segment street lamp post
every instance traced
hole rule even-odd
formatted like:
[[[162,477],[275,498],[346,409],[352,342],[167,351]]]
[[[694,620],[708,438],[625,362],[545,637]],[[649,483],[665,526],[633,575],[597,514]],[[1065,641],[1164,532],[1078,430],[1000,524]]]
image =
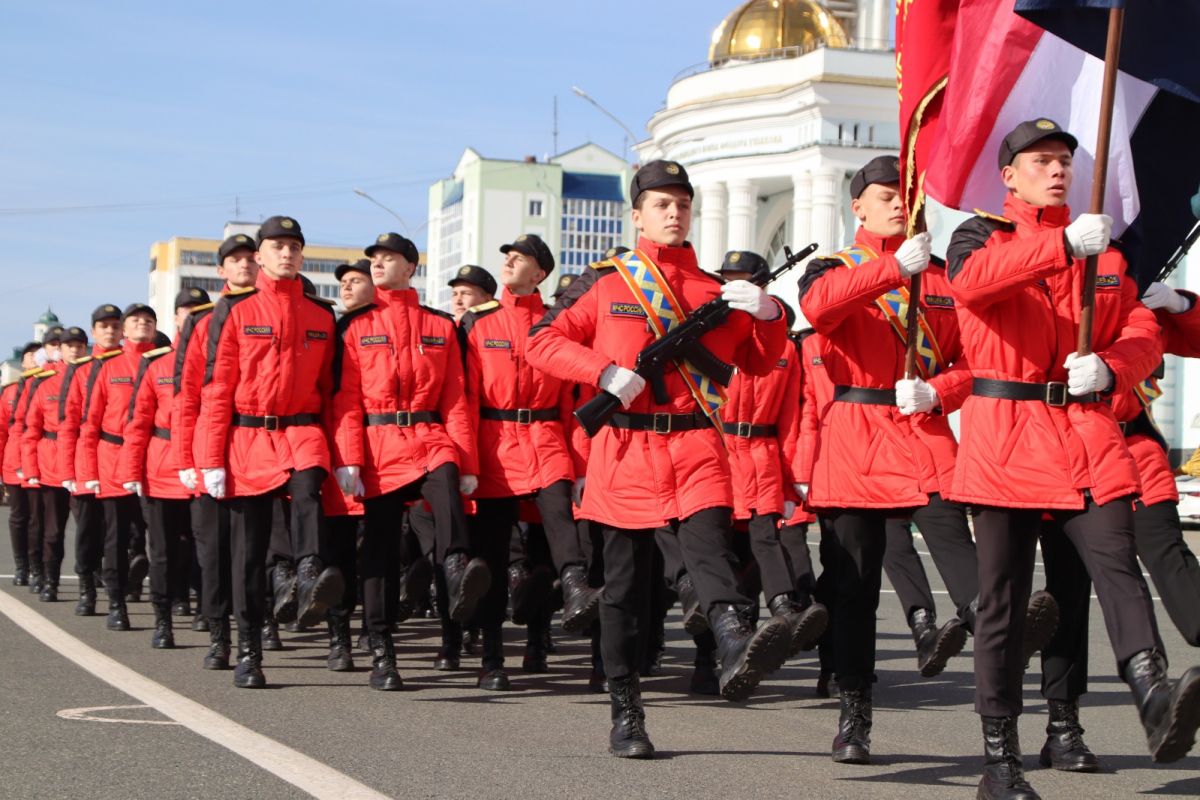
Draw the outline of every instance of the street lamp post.
[[[400,215],[364,191],[358,188],[353,188],[352,191],[357,195],[379,207],[398,220],[407,233],[412,233],[410,227],[403,219]],[[419,227],[424,227],[427,222]]]
[[[623,122],[616,116],[605,108],[585,91],[581,88],[577,86],[572,86],[571,91],[576,95],[588,102],[612,120],[624,130],[628,138],[626,142],[631,143],[637,142],[639,137]],[[622,155],[623,159],[628,158],[626,153],[628,146],[623,142],[623,151]]]

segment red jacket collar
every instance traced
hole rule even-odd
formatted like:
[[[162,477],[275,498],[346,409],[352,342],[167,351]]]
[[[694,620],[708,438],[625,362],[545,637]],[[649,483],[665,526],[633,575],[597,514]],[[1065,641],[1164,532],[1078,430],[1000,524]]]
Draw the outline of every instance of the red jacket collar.
[[[528,295],[520,296],[505,290],[500,296],[499,301],[502,307],[509,308],[527,308],[536,313],[541,313],[544,309],[544,305],[540,292],[536,291]]]
[[[637,248],[643,252],[658,266],[668,270],[672,268],[686,270],[699,271],[696,254],[690,243],[686,242],[680,246],[671,246],[656,243],[644,237],[639,237]]]
[[[264,270],[260,269],[256,278],[256,288],[261,291],[279,295],[297,296],[303,293],[302,283],[298,277],[293,279],[275,279],[268,276]]]
[[[1048,229],[1065,227],[1070,221],[1070,208],[1066,205],[1060,207],[1046,206],[1035,206],[1020,199],[1010,192],[1007,196],[1004,203],[1004,214],[1006,218],[1014,222],[1019,228]]]
[[[894,253],[899,246],[905,241],[906,237],[902,235],[885,237],[870,232],[860,225],[855,234],[855,244],[867,246],[879,253]]]
[[[416,290],[411,288],[400,290],[376,287],[374,302],[378,305],[385,306],[397,305],[410,306],[415,306],[419,305],[419,298]]]
[[[125,339],[122,343],[122,349],[125,354],[136,357],[150,350],[155,349],[155,345],[153,341],[147,342],[135,342]]]

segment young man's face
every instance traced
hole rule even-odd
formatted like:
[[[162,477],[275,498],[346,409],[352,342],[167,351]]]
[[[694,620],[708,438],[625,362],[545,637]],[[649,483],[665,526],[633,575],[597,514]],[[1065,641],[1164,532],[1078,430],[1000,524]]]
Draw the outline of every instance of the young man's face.
[[[139,343],[143,343],[152,341],[156,332],[156,322],[153,316],[145,312],[137,312],[126,318],[123,327],[123,336],[127,340]]]
[[[181,331],[187,319],[190,315],[192,306],[184,306],[176,309],[174,313],[174,321],[175,331]]]
[[[867,231],[878,236],[889,237],[901,235],[905,229],[905,218],[899,184],[894,183],[882,184],[872,183],[867,186],[859,197],[853,200],[851,204],[852,211]]]
[[[259,266],[273,279],[296,279],[303,266],[304,260],[302,252],[303,246],[299,239],[289,238],[264,239],[255,255],[255,259]]]
[[[109,318],[96,321],[92,327],[92,336],[97,346],[103,350],[110,350],[116,347],[119,341],[121,333],[121,324],[118,318]]]
[[[81,357],[86,354],[87,346],[86,342],[75,341],[71,341],[62,343],[61,348],[61,355],[64,361],[70,362]]]
[[[500,283],[511,292],[516,295],[527,295],[535,291],[538,284],[546,277],[546,273],[540,266],[535,258],[514,249],[508,252],[500,271]]]
[[[21,361],[21,366],[23,371],[31,369],[38,366],[36,358],[36,351],[30,351],[30,352],[22,354]]]
[[[491,300],[493,296],[476,285],[465,283],[459,283],[452,287],[452,291],[450,304],[451,312],[456,322],[471,308]]]
[[[685,242],[689,233],[692,215],[692,199],[686,190],[678,186],[667,186],[657,189],[651,189],[644,192],[639,197],[640,207],[633,210],[631,216],[633,223],[643,236],[656,243],[669,246],[680,246]]]
[[[50,362],[57,361],[60,357],[60,351],[61,343],[54,342],[56,343],[45,343],[43,346],[43,350],[47,361]]]
[[[254,286],[259,269],[259,265],[255,259],[253,250],[246,248],[240,248],[227,255],[218,269],[218,276],[233,288],[246,288]]]
[[[1017,198],[1037,207],[1060,207],[1066,205],[1068,192],[1073,178],[1072,152],[1066,143],[1055,139],[1045,139],[1018,153],[1011,164],[1001,169],[1001,176],[1004,184]]]
[[[340,282],[340,296],[345,310],[352,310],[373,301],[375,290],[371,278],[361,272],[349,271],[344,274]]]
[[[375,286],[387,289],[408,289],[411,278],[417,266],[410,262],[397,252],[385,249],[377,249],[371,257],[371,277]]]

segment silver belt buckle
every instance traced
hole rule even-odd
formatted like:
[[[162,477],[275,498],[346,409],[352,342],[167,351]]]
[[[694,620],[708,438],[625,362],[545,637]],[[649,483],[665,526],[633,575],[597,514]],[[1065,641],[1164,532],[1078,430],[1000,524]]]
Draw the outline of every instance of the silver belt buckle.
[[[653,418],[653,432],[657,434],[667,434],[671,432],[672,425],[670,413],[654,413]]]
[[[527,425],[532,423],[532,410],[527,408],[516,410],[516,420],[518,424]]]
[[[1048,406],[1055,407],[1064,407],[1067,403],[1067,385],[1062,382],[1047,382],[1046,387],[1045,402]]]
[[[412,425],[411,416],[410,411],[397,411],[395,415],[396,424],[400,427],[408,427]]]
[[[279,429],[279,417],[267,415],[263,417],[264,423],[264,429],[268,431],[275,431]]]

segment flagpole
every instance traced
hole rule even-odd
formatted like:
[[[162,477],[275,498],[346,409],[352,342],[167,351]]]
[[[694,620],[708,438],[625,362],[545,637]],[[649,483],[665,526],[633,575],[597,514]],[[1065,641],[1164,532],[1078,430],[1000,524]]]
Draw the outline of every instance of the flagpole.
[[[1123,7],[1114,7],[1109,9],[1109,16],[1100,115],[1094,165],[1090,213],[1099,214],[1104,212],[1110,139],[1124,12]],[[1080,320],[1076,351],[1080,356],[1092,353],[1092,337],[1098,264],[1098,256],[1093,255],[1086,258],[1081,301]]]
[[[906,320],[906,345],[904,367],[904,376],[908,381],[917,377],[916,363],[918,330],[918,312],[922,295],[922,273],[916,273],[910,277],[909,298]],[[910,237],[916,233],[922,233],[926,231],[924,208],[920,208],[912,230],[908,233]]]

